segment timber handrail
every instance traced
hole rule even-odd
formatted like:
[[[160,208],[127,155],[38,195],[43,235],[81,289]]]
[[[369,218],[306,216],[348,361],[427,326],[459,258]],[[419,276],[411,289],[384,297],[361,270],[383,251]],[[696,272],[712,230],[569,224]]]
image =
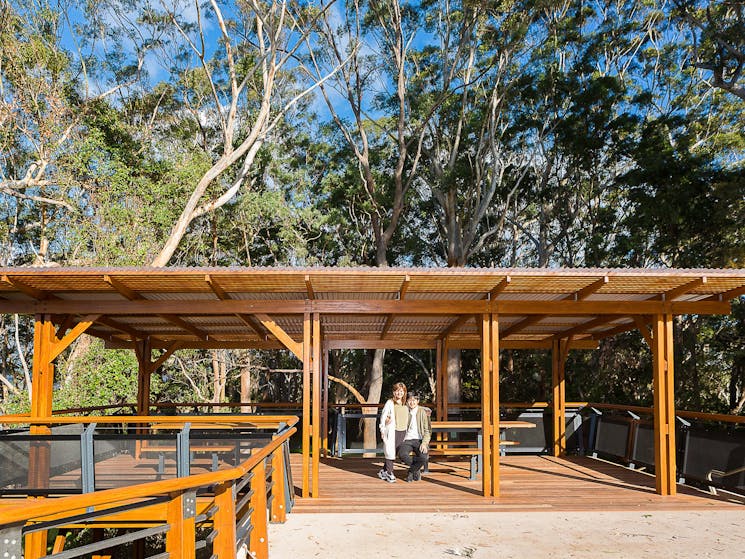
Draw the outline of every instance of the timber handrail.
[[[266,408],[302,409],[302,402],[180,402],[176,403],[168,402],[150,403],[148,408],[159,409],[200,408],[234,408],[253,407],[257,409]],[[51,414],[56,415],[87,413],[94,411],[129,408],[136,409],[138,404],[131,402],[124,403],[54,410]],[[526,409],[549,408],[551,403],[542,401],[534,402],[500,402],[500,408]],[[351,403],[332,403],[328,405],[329,409],[375,407],[382,407],[384,403],[373,404],[369,403],[349,402]],[[451,408],[468,409],[480,409],[481,402],[460,402],[448,404]],[[588,402],[567,402],[566,406],[571,408],[588,406]],[[424,403],[420,405],[434,407],[434,403]],[[27,416],[30,414],[16,414],[20,416]]]
[[[296,432],[297,417],[292,417],[293,421],[287,423],[288,428],[259,451],[240,464],[232,468],[208,473],[191,475],[186,477],[152,482],[80,495],[51,499],[46,499],[42,502],[34,503],[26,501],[21,505],[2,509],[0,513],[0,526],[32,521],[41,518],[67,512],[74,512],[88,507],[105,505],[117,502],[139,499],[171,493],[187,491],[201,487],[236,480],[247,474],[272,453]]]
[[[244,407],[265,408],[302,408],[302,402],[191,402],[181,402],[177,403],[167,402],[151,403],[147,407],[157,409],[194,408],[240,408]],[[61,409],[52,411],[53,415],[80,413],[84,413],[103,410],[129,408],[135,410],[138,404],[131,402],[124,403],[103,405]]]
[[[269,416],[261,415],[188,415],[167,416],[163,415],[138,416],[53,416],[32,418],[28,415],[8,415],[0,417],[0,424],[60,425],[71,424],[86,424],[90,423],[105,424],[147,424],[151,423],[166,424],[182,424],[188,422],[194,425],[221,423],[249,424],[253,426],[269,427],[276,426],[280,423],[285,423],[289,425],[291,421],[297,422],[297,416],[291,415],[283,416],[273,415]]]
[[[734,423],[739,424],[745,424],[745,416],[741,416],[725,414],[717,414],[702,412],[697,412],[682,410],[676,410],[675,414],[680,417],[705,421]],[[595,403],[589,403],[588,406],[599,409],[626,411],[630,411],[647,414],[653,414],[655,408],[651,407],[615,404]]]

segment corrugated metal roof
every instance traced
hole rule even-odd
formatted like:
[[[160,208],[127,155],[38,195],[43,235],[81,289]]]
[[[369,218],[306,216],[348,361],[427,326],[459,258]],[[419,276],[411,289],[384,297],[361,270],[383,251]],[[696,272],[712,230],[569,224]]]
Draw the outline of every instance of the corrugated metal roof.
[[[0,268],[0,312],[45,313],[61,324],[67,314],[79,317],[99,314],[91,333],[125,345],[140,336],[151,336],[157,344],[177,340],[205,346],[211,343],[273,339],[260,317],[267,315],[298,342],[302,338],[304,313],[320,312],[323,335],[332,340],[377,340],[378,346],[395,345],[397,339],[433,344],[446,334],[465,340],[477,340],[481,322],[471,317],[483,313],[497,313],[506,342],[541,342],[570,333],[577,339],[598,339],[622,327],[634,328],[633,315],[696,313],[710,314],[727,312],[727,306],[719,302],[745,294],[745,270],[733,269],[443,268],[34,268]]]

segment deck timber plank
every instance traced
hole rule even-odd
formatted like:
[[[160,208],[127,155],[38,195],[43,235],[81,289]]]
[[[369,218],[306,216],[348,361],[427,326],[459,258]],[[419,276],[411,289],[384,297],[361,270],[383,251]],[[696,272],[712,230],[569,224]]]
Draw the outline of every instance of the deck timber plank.
[[[745,505],[745,498],[716,497],[690,487],[678,485],[679,494],[670,498],[656,495],[654,477],[642,472],[586,457],[555,458],[547,456],[514,455],[500,458],[501,474],[500,497],[484,498],[481,494],[481,480],[469,481],[468,461],[435,460],[420,482],[405,483],[406,468],[398,463],[395,470],[398,481],[392,484],[381,481],[376,475],[382,464],[382,458],[368,459],[356,457],[322,459],[319,476],[320,496],[315,499],[296,497],[293,513],[398,512],[572,511],[699,510],[738,507]],[[300,479],[300,457],[292,454],[293,479]]]

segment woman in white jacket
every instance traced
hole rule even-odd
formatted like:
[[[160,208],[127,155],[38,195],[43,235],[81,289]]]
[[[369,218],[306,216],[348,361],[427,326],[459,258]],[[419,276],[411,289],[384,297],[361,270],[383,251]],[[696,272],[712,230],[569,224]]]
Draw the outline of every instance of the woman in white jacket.
[[[393,466],[397,453],[398,448],[404,440],[409,417],[409,411],[406,405],[407,390],[405,385],[400,382],[393,385],[392,398],[387,400],[381,413],[379,426],[383,443],[385,463],[384,468],[377,473],[382,480],[392,483],[396,481],[393,471]]]

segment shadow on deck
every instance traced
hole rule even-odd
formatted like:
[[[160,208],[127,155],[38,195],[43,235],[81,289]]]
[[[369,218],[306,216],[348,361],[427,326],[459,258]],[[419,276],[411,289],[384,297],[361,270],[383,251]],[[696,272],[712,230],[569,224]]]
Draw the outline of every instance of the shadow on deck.
[[[469,481],[468,462],[434,462],[420,482],[405,483],[406,469],[401,464],[396,465],[397,482],[392,484],[380,480],[376,475],[382,464],[382,458],[368,459],[357,457],[321,459],[319,475],[320,497],[316,499],[296,498],[293,513],[344,512],[419,512],[556,511],[712,510],[745,506],[745,498],[728,495],[713,496],[706,492],[679,484],[677,496],[663,497],[655,494],[655,479],[651,475],[597,459],[575,456],[564,458],[531,455],[502,457],[500,461],[500,497],[484,498],[481,494],[481,480]],[[297,486],[301,479],[301,455],[292,455],[291,460],[297,496],[300,490]]]

